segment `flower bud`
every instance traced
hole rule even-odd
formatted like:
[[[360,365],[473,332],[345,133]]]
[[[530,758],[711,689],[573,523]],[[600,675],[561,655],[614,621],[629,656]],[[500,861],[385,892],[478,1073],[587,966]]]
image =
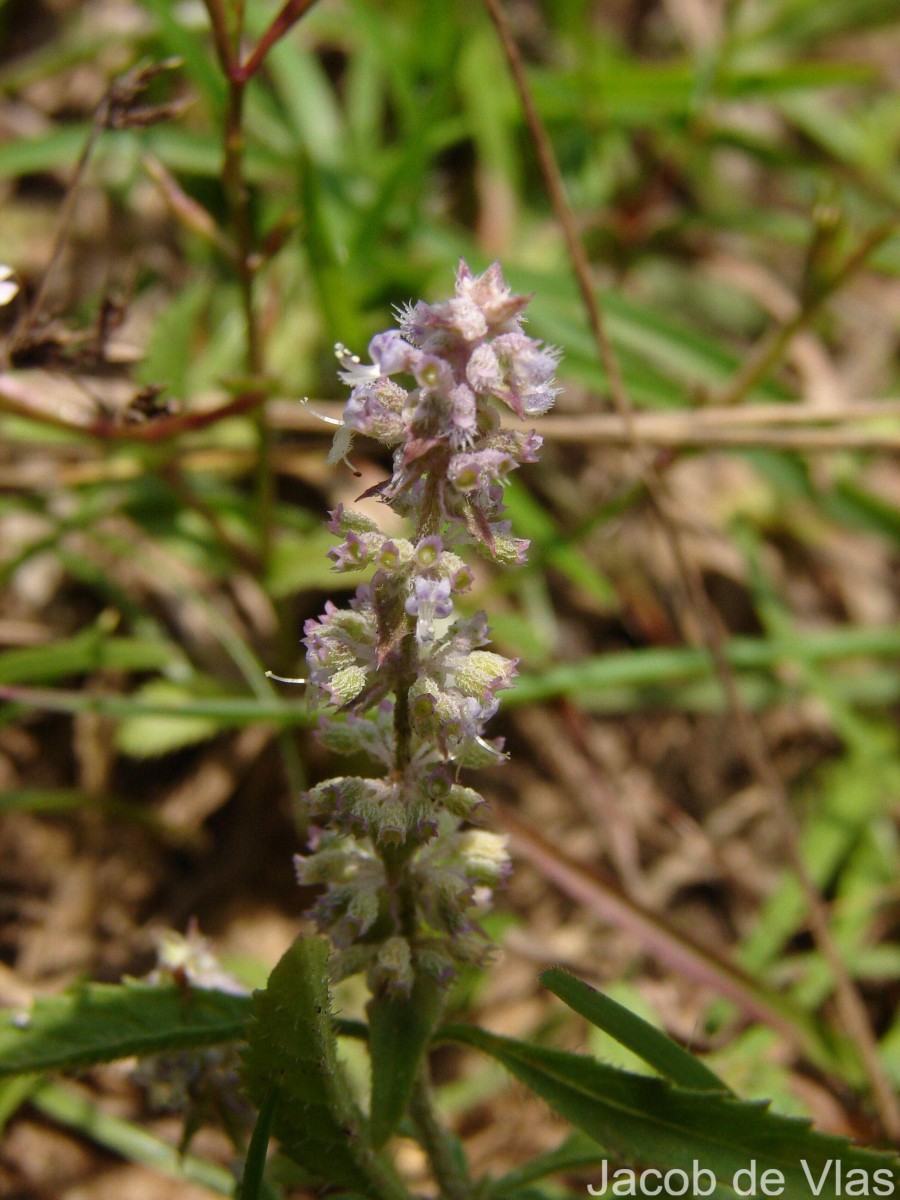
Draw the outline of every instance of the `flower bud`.
[[[409,993],[414,979],[410,947],[406,939],[396,936],[387,939],[378,949],[376,959],[369,972],[371,984],[374,992],[381,986],[385,986],[391,991]]]
[[[427,570],[433,567],[437,564],[443,549],[443,543],[441,538],[437,536],[428,536],[418,543],[415,548],[415,560],[417,567]]]
[[[390,573],[397,570],[408,563],[413,555],[413,544],[406,539],[398,538],[384,540],[378,553],[376,561],[378,567]]]
[[[329,514],[328,529],[337,536],[344,536],[351,531],[360,534],[370,532],[378,532],[378,527],[375,521],[364,514],[352,509],[345,509],[343,505],[339,503]]]
[[[508,566],[519,566],[524,565],[530,544],[530,540],[501,536],[494,536],[494,551],[492,556],[497,563]]]
[[[499,835],[483,829],[471,829],[458,834],[458,849],[465,862],[466,873],[473,882],[489,886],[494,886],[506,879],[511,867],[511,862],[507,849],[507,839],[505,835]]]
[[[367,671],[362,666],[354,665],[345,667],[337,671],[326,685],[331,701],[338,707],[345,705],[356,698],[365,688],[367,680]]]
[[[460,785],[453,785],[443,800],[445,807],[455,816],[463,820],[470,819],[475,811],[485,805],[485,799],[476,790]]]
[[[381,805],[376,823],[376,842],[381,845],[400,845],[404,841],[408,831],[408,811],[405,805],[397,798],[393,797]]]
[[[367,932],[378,918],[380,906],[378,893],[374,889],[366,887],[355,891],[347,907],[347,915],[355,924],[357,937]]]
[[[456,676],[457,687],[466,695],[479,698],[509,686],[515,673],[516,661],[492,652],[476,650],[470,653],[465,659]]]

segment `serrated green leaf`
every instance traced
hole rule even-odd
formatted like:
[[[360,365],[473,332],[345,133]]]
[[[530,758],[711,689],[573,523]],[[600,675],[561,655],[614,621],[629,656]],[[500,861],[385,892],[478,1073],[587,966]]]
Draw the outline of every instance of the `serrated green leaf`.
[[[270,976],[266,991],[254,993],[254,1016],[248,1027],[248,1042],[243,1073],[252,1100],[261,1107],[276,1087],[280,1097],[271,1128],[281,1143],[282,1151],[321,1182],[365,1194],[375,1200],[408,1200],[407,1193],[389,1167],[369,1147],[364,1120],[353,1100],[338,1058],[330,1014],[330,998],[327,980],[328,945],[320,938],[301,938],[286,952]]]
[[[658,1030],[620,1004],[560,968],[551,968],[541,973],[540,982],[573,1010],[625,1046],[662,1075],[684,1088],[706,1091],[728,1092],[727,1087],[703,1063]]]
[[[184,991],[176,987],[158,987],[131,983],[123,985],[80,984],[57,996],[38,999],[29,1013],[0,1013],[0,1075],[6,1076],[76,1068],[130,1056],[151,1054],[173,1049],[222,1043],[239,1039],[250,1012],[250,998],[199,988]]]
[[[440,1032],[443,1038],[475,1047],[501,1062],[515,1077],[543,1098],[552,1108],[622,1161],[690,1172],[695,1162],[712,1171],[719,1183],[715,1195],[729,1196],[735,1174],[755,1161],[759,1172],[772,1168],[783,1173],[787,1196],[809,1196],[809,1174],[817,1181],[832,1162],[825,1181],[834,1182],[834,1162],[839,1162],[845,1177],[850,1170],[862,1171],[870,1181],[875,1170],[884,1170],[896,1189],[900,1186],[900,1163],[891,1155],[856,1147],[844,1139],[815,1132],[807,1122],[775,1115],[766,1104],[743,1102],[722,1093],[690,1091],[657,1078],[623,1072],[576,1054],[533,1046],[467,1026],[448,1026]]]
[[[372,1145],[381,1147],[395,1130],[406,1109],[419,1065],[442,1009],[443,991],[431,978],[419,974],[408,997],[387,994],[374,1000],[369,1004],[369,1043],[372,1071],[370,1130]]]

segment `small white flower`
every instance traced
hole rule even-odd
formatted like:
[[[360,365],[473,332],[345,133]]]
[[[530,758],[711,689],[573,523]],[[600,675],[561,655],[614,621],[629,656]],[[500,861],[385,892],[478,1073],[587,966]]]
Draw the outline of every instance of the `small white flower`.
[[[181,979],[192,987],[222,991],[234,995],[249,995],[248,989],[233,976],[222,968],[213,952],[209,941],[199,933],[193,921],[184,936],[173,930],[163,930],[157,937],[157,967],[146,977],[146,981],[158,987]]]
[[[379,378],[381,373],[379,367],[373,364],[363,364],[358,356],[354,354],[341,343],[335,343],[334,352],[339,364],[338,378],[348,386],[353,387],[360,383],[369,382]]]
[[[8,305],[16,296],[19,292],[19,284],[13,279],[14,274],[13,269],[5,264],[0,264],[0,306]]]

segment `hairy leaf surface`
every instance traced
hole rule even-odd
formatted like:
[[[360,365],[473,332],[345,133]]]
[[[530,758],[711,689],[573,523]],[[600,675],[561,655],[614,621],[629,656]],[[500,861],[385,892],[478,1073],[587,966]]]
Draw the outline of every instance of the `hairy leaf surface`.
[[[200,988],[184,989],[128,983],[122,985],[80,984],[57,996],[38,999],[30,1011],[0,1013],[0,1075],[13,1075],[76,1068],[135,1055],[146,1055],[185,1047],[211,1045],[240,1039],[252,1006],[249,997]]]
[[[279,1096],[271,1127],[285,1154],[311,1173],[319,1181],[369,1196],[374,1200],[396,1200],[407,1195],[399,1181],[369,1145],[366,1124],[352,1097],[337,1057],[335,1038],[331,1023],[327,972],[328,946],[320,938],[301,938],[289,949],[272,972],[265,991],[254,993],[254,1017],[248,1028],[249,1041],[243,1073],[252,1099],[261,1108],[276,1088]]]

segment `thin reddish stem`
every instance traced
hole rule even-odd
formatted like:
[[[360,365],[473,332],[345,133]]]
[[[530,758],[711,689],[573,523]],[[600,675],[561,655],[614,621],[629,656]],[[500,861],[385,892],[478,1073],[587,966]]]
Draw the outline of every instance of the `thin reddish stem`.
[[[243,64],[235,64],[232,68],[231,77],[234,82],[244,84],[258,71],[272,47],[286,35],[297,21],[311,8],[316,0],[287,0],[261,37],[259,41]]]

